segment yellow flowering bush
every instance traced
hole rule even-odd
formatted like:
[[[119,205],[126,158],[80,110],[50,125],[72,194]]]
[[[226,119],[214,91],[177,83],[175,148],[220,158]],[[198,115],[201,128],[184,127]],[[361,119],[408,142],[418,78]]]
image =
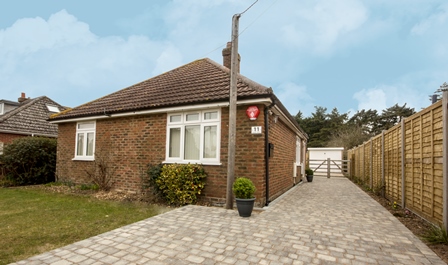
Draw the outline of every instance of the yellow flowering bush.
[[[197,164],[163,164],[159,177],[155,181],[157,188],[168,203],[178,205],[195,204],[202,191],[205,186],[205,182],[206,174],[202,166]]]

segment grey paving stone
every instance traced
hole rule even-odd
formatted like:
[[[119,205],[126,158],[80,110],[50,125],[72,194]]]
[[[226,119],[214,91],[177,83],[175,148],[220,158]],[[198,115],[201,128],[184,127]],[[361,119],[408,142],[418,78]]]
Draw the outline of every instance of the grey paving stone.
[[[20,261],[15,264],[185,264],[357,264],[445,264],[442,260],[386,210],[347,179],[341,178],[322,178],[316,176],[312,183],[304,183],[293,188],[262,211],[254,212],[251,218],[240,218],[236,211],[213,207],[187,206],[78,242],[74,244]]]

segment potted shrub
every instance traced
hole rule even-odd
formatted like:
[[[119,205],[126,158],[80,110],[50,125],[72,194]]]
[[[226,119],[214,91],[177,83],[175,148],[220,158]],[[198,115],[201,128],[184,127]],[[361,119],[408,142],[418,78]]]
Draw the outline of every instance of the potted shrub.
[[[232,189],[235,196],[238,212],[241,217],[250,217],[254,206],[255,199],[254,194],[256,190],[255,186],[251,180],[247,178],[243,177],[239,177],[234,181]]]
[[[313,178],[314,171],[312,169],[308,168],[306,170],[305,168],[306,177],[308,182],[312,182]]]

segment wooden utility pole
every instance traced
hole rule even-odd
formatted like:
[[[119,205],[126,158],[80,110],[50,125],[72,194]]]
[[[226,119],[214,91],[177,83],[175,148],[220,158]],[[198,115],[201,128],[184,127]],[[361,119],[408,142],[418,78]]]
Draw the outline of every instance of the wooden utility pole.
[[[232,188],[235,177],[235,160],[236,138],[236,123],[237,101],[237,88],[238,54],[238,39],[239,19],[242,14],[235,14],[232,19],[232,28],[231,57],[230,82],[229,105],[229,126],[228,157],[227,180],[226,209],[233,209],[233,193]]]

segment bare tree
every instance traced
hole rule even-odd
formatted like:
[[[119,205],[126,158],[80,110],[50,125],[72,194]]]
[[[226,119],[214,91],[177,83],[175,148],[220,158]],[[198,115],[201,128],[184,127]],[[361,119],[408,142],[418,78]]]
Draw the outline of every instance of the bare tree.
[[[85,170],[87,174],[89,179],[91,179],[93,183],[97,185],[100,190],[108,191],[112,188],[114,184],[113,180],[116,170],[116,166],[117,162],[113,154],[110,150],[114,149],[110,145],[106,144],[106,148],[102,147],[103,148],[98,148],[95,152],[95,159],[93,163],[93,167],[87,170]]]
[[[347,150],[353,147],[361,144],[366,141],[371,137],[365,133],[363,129],[359,126],[346,126],[338,130],[330,136],[330,140],[327,142],[327,146],[335,147],[343,147]]]

